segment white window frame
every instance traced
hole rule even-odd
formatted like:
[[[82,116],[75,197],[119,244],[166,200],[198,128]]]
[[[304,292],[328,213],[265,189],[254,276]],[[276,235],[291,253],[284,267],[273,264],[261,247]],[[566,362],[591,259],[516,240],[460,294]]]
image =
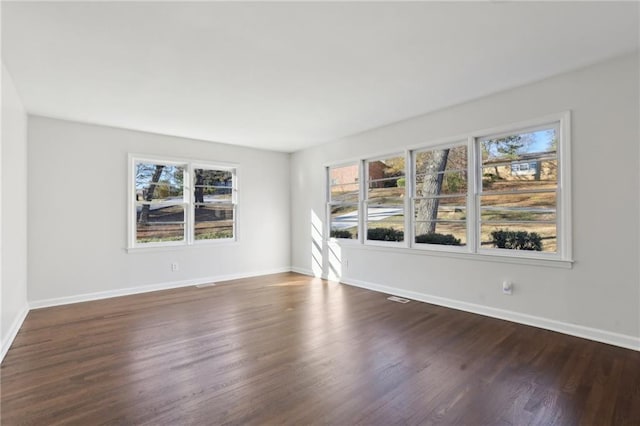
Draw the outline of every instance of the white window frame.
[[[426,146],[410,150],[411,165],[412,171],[411,176],[412,188],[410,200],[410,204],[411,210],[409,216],[411,229],[411,234],[410,247],[420,250],[429,250],[451,252],[473,252],[474,241],[473,234],[470,230],[470,223],[474,219],[471,213],[473,209],[473,199],[469,196],[470,190],[468,189],[474,187],[475,173],[470,173],[470,169],[469,164],[473,164],[473,150],[469,142],[468,138],[456,138],[436,145]],[[465,197],[465,208],[467,213],[466,224],[466,244],[463,246],[455,246],[438,244],[418,243],[415,242],[415,227],[416,223],[414,218],[416,194],[415,182],[417,174],[416,167],[416,155],[422,152],[434,151],[455,148],[461,146],[465,146],[467,151],[467,190],[465,194],[460,194],[459,197]]]
[[[486,130],[480,135],[474,135],[475,165],[475,172],[476,182],[474,194],[475,210],[476,219],[474,228],[476,243],[476,253],[485,255],[517,257],[533,259],[566,260],[571,260],[570,204],[570,181],[569,146],[570,116],[568,112],[562,114],[508,126],[503,126]],[[510,135],[528,133],[551,128],[555,129],[558,140],[558,144],[556,152],[558,169],[556,196],[556,241],[557,251],[553,253],[493,248],[483,248],[480,243],[481,223],[481,205],[480,198],[483,194],[482,187],[482,162],[480,144],[482,140],[502,137]]]
[[[237,179],[237,166],[222,165],[218,163],[210,163],[198,161],[190,163],[190,171],[192,176],[195,177],[195,170],[198,169],[224,171],[231,172],[232,177],[231,196],[231,201],[227,202],[219,202],[218,204],[231,206],[233,214],[233,236],[229,238],[208,239],[198,240],[195,237],[195,188],[191,189],[190,194],[193,198],[193,202],[189,210],[190,218],[190,223],[194,225],[189,227],[190,235],[190,243],[196,245],[206,245],[237,241],[237,218],[238,202]],[[194,182],[193,179],[189,182]]]
[[[325,166],[326,176],[326,199],[327,199],[325,216],[327,225],[325,239],[346,242],[356,243],[362,241],[362,177],[363,171],[362,162],[359,160],[354,160]],[[332,200],[331,195],[331,187],[335,185],[331,179],[331,170],[355,165],[358,170],[355,184],[358,185],[358,201],[355,203],[348,203]],[[355,205],[358,207],[357,228],[357,238],[341,238],[331,237],[331,225],[332,221],[331,216],[331,210],[333,206],[348,205]]]
[[[213,245],[235,243],[238,239],[238,164],[223,162],[212,162],[175,157],[170,157],[142,154],[128,154],[127,208],[127,251],[131,251]],[[136,231],[137,204],[135,198],[136,190],[135,183],[137,163],[146,163],[170,165],[180,165],[185,167],[183,181],[183,204],[185,212],[184,238],[180,241],[172,241],[141,243],[137,242]],[[194,169],[232,171],[232,197],[230,203],[222,204],[233,204],[233,237],[227,238],[199,240],[195,240],[195,198],[193,182]]]
[[[407,188],[411,186],[408,183],[408,170],[410,165],[407,161],[408,157],[408,152],[405,150],[397,151],[383,155],[378,155],[362,160],[363,180],[361,186],[362,212],[361,216],[362,228],[362,241],[367,245],[372,245],[394,247],[408,247],[407,221],[411,220],[407,216],[407,207],[410,201],[408,195]],[[368,213],[369,201],[368,197],[369,181],[369,163],[386,159],[399,157],[405,160],[404,174],[405,184],[403,200],[403,212],[404,220],[403,241],[390,241],[368,240]]]
[[[361,157],[357,160],[336,163],[336,166],[351,164],[355,161],[360,161],[360,211],[359,240],[357,246],[372,249],[403,251],[410,253],[436,254],[480,260],[564,267],[570,268],[573,262],[572,255],[571,156],[571,115],[570,110],[533,119],[477,131],[442,139],[433,143],[410,146],[404,150],[405,162],[405,233],[404,242],[384,242],[366,239],[367,225],[367,199],[369,178],[368,164],[372,161],[404,155],[398,150],[389,154]],[[479,145],[481,139],[488,137],[493,138],[512,134],[528,132],[552,127],[556,129],[558,141],[556,153],[558,168],[556,198],[556,231],[557,251],[553,253],[491,248],[482,248],[480,237],[480,199],[482,180],[482,157]],[[415,195],[414,182],[416,173],[414,159],[417,152],[459,146],[466,141],[467,149],[467,246],[448,246],[444,245],[415,243],[414,199]],[[354,243],[355,240],[338,239],[339,243],[346,242]],[[330,216],[326,217],[330,227]],[[327,169],[333,165],[326,164]]]

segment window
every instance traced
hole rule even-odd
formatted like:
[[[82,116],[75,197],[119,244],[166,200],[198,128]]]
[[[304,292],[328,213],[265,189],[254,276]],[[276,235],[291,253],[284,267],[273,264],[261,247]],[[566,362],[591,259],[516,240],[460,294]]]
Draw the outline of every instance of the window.
[[[481,155],[479,203],[480,215],[479,239],[481,248],[538,251],[557,254],[558,244],[557,238],[558,176],[558,159],[557,148],[559,127],[556,123],[536,128],[482,137],[477,139],[477,151]]]
[[[196,166],[195,170],[194,193],[195,197],[194,208],[194,240],[234,239],[235,217],[234,186],[234,169],[226,169],[203,166]]]
[[[404,216],[405,174],[405,156],[391,156],[379,159],[365,161],[366,169],[367,188],[365,196],[365,204],[367,213],[365,227],[367,234],[366,239],[370,241],[390,241],[397,242],[404,241]]]
[[[329,167],[328,171],[329,175],[329,198],[330,236],[334,238],[354,239],[358,239],[359,217],[359,170],[358,163],[353,163],[345,165],[333,167]]]
[[[414,182],[413,186],[414,240],[415,244],[435,244],[440,245],[463,246],[467,244],[467,211],[468,171],[467,146],[465,141],[450,146],[446,146],[438,149],[418,150],[413,152]]]
[[[345,166],[328,167],[328,175],[331,238],[357,238],[358,228],[365,234],[359,242],[393,242],[396,247],[527,258],[571,261],[570,214],[569,112],[537,120],[484,132],[471,133],[462,138],[438,145],[406,150],[401,154],[363,159]],[[358,165],[362,167],[363,182],[358,186]],[[359,204],[366,215],[358,215]],[[405,159],[410,162],[410,167],[405,167]]]
[[[177,245],[189,245],[206,241],[219,240],[234,241],[236,236],[236,169],[233,167],[157,158],[146,158],[130,156],[130,176],[129,181],[131,186],[129,222],[129,248]]]

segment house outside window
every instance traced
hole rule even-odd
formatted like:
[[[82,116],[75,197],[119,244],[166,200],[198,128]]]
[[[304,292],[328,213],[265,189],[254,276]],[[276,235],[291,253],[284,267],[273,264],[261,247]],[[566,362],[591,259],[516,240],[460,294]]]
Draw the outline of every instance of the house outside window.
[[[404,242],[405,228],[405,188],[406,184],[405,171],[405,155],[394,155],[381,158],[365,161],[366,179],[367,183],[364,201],[366,208],[365,227],[367,241],[392,242]]]
[[[328,194],[328,208],[330,220],[330,237],[334,238],[349,239],[359,239],[360,208],[359,171],[359,164],[355,162],[353,163],[330,167],[328,168],[329,180],[330,184]]]
[[[535,252],[556,253],[558,246],[558,177],[559,165],[557,152],[559,129],[559,122],[546,125],[478,138],[477,149],[482,158],[481,178],[479,188],[480,221],[479,234],[480,248],[522,250]]]

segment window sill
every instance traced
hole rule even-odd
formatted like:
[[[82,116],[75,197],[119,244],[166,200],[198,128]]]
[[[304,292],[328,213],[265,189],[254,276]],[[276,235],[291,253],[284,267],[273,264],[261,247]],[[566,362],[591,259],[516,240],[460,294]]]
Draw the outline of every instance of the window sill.
[[[515,256],[511,255],[475,253],[462,252],[455,250],[437,250],[422,248],[410,248],[386,245],[378,244],[362,244],[346,243],[345,246],[354,249],[373,251],[380,251],[390,253],[398,253],[411,255],[426,256],[445,257],[497,263],[508,263],[525,265],[567,269],[572,269],[574,261],[568,260],[545,258],[536,258]],[[329,242],[341,244],[344,242],[334,239]]]

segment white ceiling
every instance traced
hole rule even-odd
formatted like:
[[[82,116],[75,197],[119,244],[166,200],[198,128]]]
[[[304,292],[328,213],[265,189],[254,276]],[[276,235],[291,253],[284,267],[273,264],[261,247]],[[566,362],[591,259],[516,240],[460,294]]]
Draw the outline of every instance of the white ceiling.
[[[383,3],[181,3],[177,2],[143,3],[14,3],[2,2],[2,55],[29,113],[79,121],[283,151],[292,151],[370,129],[594,63],[638,48],[638,3],[507,3]]]

